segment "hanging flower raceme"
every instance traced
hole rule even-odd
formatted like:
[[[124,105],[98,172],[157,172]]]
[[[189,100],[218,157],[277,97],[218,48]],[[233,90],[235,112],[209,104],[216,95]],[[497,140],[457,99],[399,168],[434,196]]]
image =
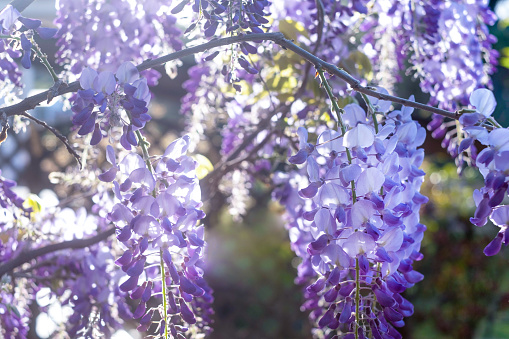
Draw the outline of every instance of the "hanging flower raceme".
[[[197,226],[198,221],[204,217],[201,207],[201,194],[195,171],[196,162],[186,154],[189,138],[184,137],[170,144],[153,169],[138,154],[130,153],[117,164],[112,146],[107,147],[107,159],[112,165],[111,169],[99,176],[102,181],[113,182],[115,195],[119,201],[110,213],[108,218],[118,227],[117,238],[125,248],[125,252],[116,262],[127,275],[127,279],[120,285],[120,290],[130,293],[131,298],[140,301],[132,317],[140,320],[139,331],[147,331],[152,324],[153,313],[159,313],[161,320],[158,329],[162,333],[169,330],[175,338],[180,333],[197,331],[206,332],[210,331],[210,305],[212,301],[211,290],[203,278],[203,259],[205,247],[203,226]],[[152,309],[148,303],[151,297],[160,297],[162,293],[163,303]]]
[[[114,128],[121,128],[122,132],[120,143],[125,149],[130,150],[132,146],[138,146],[134,131],[144,127],[145,123],[151,119],[147,107],[151,97],[145,78],[140,78],[137,68],[130,62],[125,62],[120,66],[115,74],[108,71],[98,73],[90,68],[85,68],[80,77],[80,84],[82,88],[73,99],[72,110],[75,114],[72,120],[73,124],[79,126],[78,135],[86,135],[92,133],[90,144],[95,146],[102,140],[105,131],[109,131]]]
[[[507,205],[501,205],[509,190],[509,129],[500,127],[491,116],[496,107],[496,103],[493,93],[486,89],[477,89],[470,95],[470,103],[475,109],[470,113],[462,114],[459,120],[462,125],[466,137],[461,142],[458,147],[458,154],[474,149],[476,140],[485,147],[476,155],[472,164],[478,167],[485,180],[485,186],[478,190],[474,190],[474,199],[477,207],[474,216],[469,220],[477,226],[484,226],[490,218],[495,225],[502,228],[495,238],[484,250],[485,255],[494,255],[499,252],[502,244],[509,245],[509,239],[506,235],[507,227],[507,219],[503,216],[506,210]],[[489,130],[484,126],[488,119],[495,127]]]
[[[300,186],[298,193],[294,190],[296,180],[292,179],[278,194],[291,220],[290,231],[293,249],[304,259],[298,273],[303,277],[315,277],[304,293],[308,300],[302,307],[311,311],[310,317],[316,321],[317,331],[333,336],[336,332],[353,339],[355,332],[362,338],[369,336],[376,338],[402,338],[394,328],[404,326],[403,318],[413,314],[413,306],[401,296],[402,292],[424,278],[421,274],[413,270],[412,263],[423,258],[419,251],[425,226],[419,223],[419,208],[428,199],[418,192],[425,173],[419,169],[425,154],[418,147],[424,142],[425,130],[410,118],[413,109],[404,107],[400,110],[386,113],[384,121],[375,129],[373,122],[358,104],[348,104],[342,117],[346,130],[345,134],[328,129],[321,132],[314,146],[307,143],[308,136],[304,129],[299,129],[300,150],[289,160],[294,163],[305,163],[309,183]],[[301,250],[304,243],[306,250]]]

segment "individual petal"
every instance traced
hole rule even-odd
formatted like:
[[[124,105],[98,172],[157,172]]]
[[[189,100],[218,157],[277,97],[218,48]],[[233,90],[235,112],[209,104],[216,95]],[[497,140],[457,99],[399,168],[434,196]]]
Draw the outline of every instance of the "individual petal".
[[[137,287],[138,279],[139,276],[132,276],[119,286],[119,287],[121,291],[126,292],[130,291]]]
[[[305,198],[312,198],[317,195],[318,189],[322,183],[320,182],[312,182],[310,185],[305,188],[301,189],[298,194],[302,197]]]
[[[106,71],[99,73],[99,75],[94,79],[93,86],[94,90],[98,92],[102,92],[108,95],[111,95],[114,91],[116,86],[116,82],[115,77],[113,73],[108,71]]]
[[[308,143],[307,141],[308,139],[308,134],[307,130],[303,127],[299,127],[297,131],[299,142],[299,149],[302,149],[306,147]]]
[[[0,27],[2,27],[6,30],[10,30],[10,28],[18,19],[21,15],[19,11],[14,7],[10,4],[7,4],[0,12]]]
[[[142,78],[137,80],[132,85],[136,87],[136,90],[133,96],[137,99],[144,101],[147,105],[150,100],[151,95],[147,84],[147,80],[146,78]]]
[[[352,207],[351,213],[352,223],[355,229],[359,228],[362,225],[367,222],[369,222],[370,218],[374,215],[375,211],[375,205],[370,201],[366,200],[362,200],[356,202]]]
[[[487,256],[491,256],[495,255],[499,253],[501,248],[504,235],[502,232],[499,232],[495,238],[487,245],[483,251],[483,253]]]
[[[346,268],[350,267],[350,258],[346,252],[344,251],[342,247],[336,244],[330,244],[321,252],[320,256],[325,263],[331,263],[340,269]]]
[[[146,168],[146,165],[142,157],[135,153],[130,153],[122,159],[119,165],[119,167],[122,173],[126,175],[130,175],[133,171],[139,168]]]
[[[102,139],[103,136],[102,133],[100,126],[98,123],[96,123],[93,131],[91,141],[90,139],[90,144],[93,146],[97,145]]]
[[[348,131],[346,133],[343,140],[343,146],[350,148],[359,147],[363,148],[368,147],[372,145],[374,141],[374,134],[372,130],[365,125],[360,124]]]
[[[139,72],[135,65],[131,62],[127,61],[125,62],[119,66],[115,75],[118,80],[120,84],[128,83],[132,83],[140,78]]]
[[[356,180],[361,174],[361,167],[356,164],[352,164],[345,167],[340,170],[340,174],[343,180],[348,183],[348,182]]]
[[[502,227],[509,227],[509,205],[501,205],[503,206],[499,206],[493,210],[493,212],[490,217],[491,221],[496,225]]]
[[[38,33],[41,38],[45,40],[53,38],[56,34],[58,30],[55,28],[39,27],[37,30]]]
[[[356,192],[358,196],[365,195],[371,192],[379,192],[382,186],[385,181],[385,175],[378,169],[374,167],[371,167],[364,170],[360,175],[357,181],[356,186]]]
[[[80,86],[85,90],[91,89],[93,85],[96,78],[97,78],[98,74],[96,71],[91,68],[87,67],[82,72],[80,78]]]
[[[327,130],[322,132],[318,138],[317,143],[316,149],[318,153],[324,156],[329,156],[333,152],[339,153],[344,151],[343,142],[340,133],[336,131],[332,130]]]
[[[151,191],[154,189],[155,185],[155,180],[153,174],[146,168],[140,168],[135,170],[130,174],[129,179],[133,182],[137,183],[141,183],[147,186],[148,190]]]
[[[319,231],[323,232],[327,234],[333,234],[336,230],[336,224],[329,210],[325,208],[321,208],[315,215],[314,220],[315,225]]]
[[[98,179],[104,182],[112,182],[116,177],[116,176],[118,169],[115,167],[111,167],[110,169],[103,173],[98,176]]]
[[[488,136],[488,140],[490,145],[500,152],[507,151],[509,151],[509,129],[507,128],[497,128],[490,132]]]
[[[90,133],[94,130],[95,126],[95,122],[97,117],[97,112],[93,112],[87,120],[81,127],[78,132],[79,135],[85,135]]]
[[[372,253],[375,248],[376,244],[373,238],[369,235],[365,233],[361,232],[355,232],[350,235],[343,245],[344,250],[352,257],[354,258],[360,255]]]
[[[403,243],[404,235],[402,229],[399,227],[394,227],[384,232],[381,238],[379,238],[377,242],[379,246],[384,248],[387,252],[392,251],[398,251],[401,247]]]
[[[189,144],[189,136],[184,136],[184,137],[177,139],[170,144],[166,149],[164,155],[164,157],[168,157],[172,159],[177,159],[183,155],[186,154]]]
[[[42,23],[41,20],[34,19],[22,17],[19,17],[18,19],[26,28],[31,29],[36,29],[40,27]]]
[[[307,170],[308,175],[311,182],[316,182],[320,180],[319,169],[319,168],[318,164],[314,158],[315,157],[308,157]]]
[[[358,123],[362,122],[366,122],[366,114],[364,110],[357,104],[352,103],[354,104],[349,104],[344,107],[344,112],[342,115],[342,119],[344,123],[351,127],[355,127]]]
[[[307,150],[303,149],[300,149],[297,153],[289,158],[288,159],[289,162],[293,164],[302,164],[306,161],[308,157],[308,153]]]
[[[490,90],[483,88],[475,90],[470,97],[470,104],[477,108],[475,109],[480,113],[486,117],[490,117],[494,110],[497,104],[495,98],[493,94]]]
[[[334,209],[338,206],[342,204],[346,204],[350,202],[350,196],[344,188],[334,183],[329,182],[325,184],[320,188],[319,199],[320,203],[323,207],[334,208]]]

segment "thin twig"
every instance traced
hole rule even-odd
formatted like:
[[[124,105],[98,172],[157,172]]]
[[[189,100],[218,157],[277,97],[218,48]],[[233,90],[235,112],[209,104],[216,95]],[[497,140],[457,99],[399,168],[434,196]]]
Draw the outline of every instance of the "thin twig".
[[[72,147],[69,143],[67,138],[58,131],[58,130],[51,126],[46,123],[46,122],[36,118],[24,111],[19,114],[33,121],[47,129],[54,134],[57,138],[61,140],[62,142],[66,147],[68,151],[77,161],[79,163],[80,169],[82,168],[82,164],[80,156],[77,153]]]
[[[106,239],[115,233],[115,227],[112,227],[90,238],[84,239],[76,239],[48,245],[44,247],[39,248],[25,252],[23,252],[18,256],[5,264],[0,266],[0,279],[5,274],[12,271],[16,268],[32,260],[44,255],[61,250],[68,249],[78,249],[88,247]]]

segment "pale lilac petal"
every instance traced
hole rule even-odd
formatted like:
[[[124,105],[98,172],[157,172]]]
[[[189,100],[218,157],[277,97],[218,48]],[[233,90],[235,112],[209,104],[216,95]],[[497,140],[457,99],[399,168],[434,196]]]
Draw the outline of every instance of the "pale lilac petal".
[[[351,213],[352,217],[352,223],[355,229],[359,227],[366,222],[368,222],[375,212],[375,205],[370,201],[366,200],[362,200],[355,203],[352,207]]]
[[[387,252],[392,251],[398,251],[401,247],[403,243],[404,235],[402,229],[398,227],[394,227],[384,232],[384,234],[379,238],[377,242],[379,246],[384,248]]]
[[[490,90],[483,88],[475,90],[470,97],[470,104],[476,107],[476,111],[487,117],[491,116],[497,104],[495,98],[493,94]]]
[[[343,122],[349,126],[353,127],[355,126],[360,122],[365,122],[366,120],[366,114],[364,110],[357,104],[349,104],[344,107],[344,113],[342,114],[342,118]]]
[[[509,129],[505,128],[497,128],[490,132],[488,138],[489,144],[493,147],[500,152],[507,151],[509,151]]]
[[[19,11],[11,5],[10,4],[6,6],[5,6],[0,13],[0,21],[1,25],[5,30],[9,30],[10,28],[16,21],[21,15]]]
[[[108,71],[105,71],[105,72],[98,73],[100,74],[94,79],[93,86],[94,90],[96,90],[96,92],[103,92],[107,94],[107,95],[111,95],[114,91],[116,86],[116,82],[115,77],[113,73]]]
[[[368,147],[372,145],[374,141],[374,134],[372,130],[365,125],[360,124],[348,131],[345,135],[343,141],[343,146],[350,148],[359,147]]]
[[[384,174],[378,169],[374,167],[366,168],[360,175],[357,181],[356,185],[356,189],[357,195],[364,195],[371,192],[378,192],[382,186],[385,180]]]
[[[333,183],[326,183],[320,188],[319,199],[320,203],[323,207],[334,208],[334,209],[338,206],[342,204],[348,204],[350,200],[350,196],[343,187]]]
[[[139,73],[136,67],[132,62],[128,61],[120,65],[115,75],[118,80],[120,84],[128,83],[132,83],[138,79],[140,78]]]
[[[320,180],[319,172],[319,168],[318,164],[314,158],[313,157],[309,157],[308,159],[307,166],[307,171],[309,178],[311,182],[316,182]]]
[[[298,136],[299,140],[299,149],[302,149],[306,147],[307,146],[308,134],[307,130],[303,127],[299,127],[297,131]]]
[[[137,183],[141,183],[147,186],[148,190],[151,191],[154,189],[155,185],[155,180],[153,174],[146,168],[140,168],[135,170],[130,174],[129,179],[133,182]]]
[[[136,80],[133,84],[133,86],[137,88],[133,96],[137,99],[141,100],[147,103],[151,100],[150,99],[151,95],[147,84],[147,79],[145,78],[144,78]]]
[[[335,244],[327,245],[320,255],[322,259],[325,263],[331,263],[335,266],[341,269],[350,267],[350,258],[346,252],[339,245]]]
[[[114,150],[112,146],[111,145],[107,145],[106,150],[106,158],[108,162],[114,166],[116,166],[116,159]]]
[[[374,251],[376,244],[373,238],[369,235],[365,233],[361,232],[355,232],[350,235],[343,245],[344,251],[354,258],[359,255],[368,254]]]
[[[332,130],[327,130],[322,132],[318,138],[317,143],[316,150],[317,148],[318,153],[324,156],[329,156],[332,151],[337,152],[342,152],[345,150],[343,146],[343,142],[340,133],[336,131]]]
[[[80,86],[85,90],[91,89],[94,82],[98,75],[96,71],[91,68],[87,67],[82,72],[80,78]]]
[[[509,226],[509,205],[503,205],[495,208],[492,213],[490,217],[491,220],[495,225],[500,226]]]
[[[315,225],[319,231],[323,232],[327,234],[332,234],[335,232],[336,228],[336,223],[328,209],[322,208],[315,214],[314,221]]]
[[[352,164],[345,167],[340,170],[340,174],[342,178],[345,182],[349,182],[353,180],[357,180],[358,179],[361,173],[361,168],[360,166],[356,164]]]
[[[165,151],[164,156],[169,158],[176,159],[180,157],[186,153],[189,145],[189,136],[185,135],[187,136],[185,136],[174,141],[167,147]]]
[[[470,137],[477,140],[482,144],[484,145],[488,145],[488,132],[485,128],[478,126],[472,126],[468,127],[465,127],[464,130],[468,135]]]
[[[119,165],[121,172],[127,175],[128,175],[138,168],[146,168],[146,164],[142,158],[142,157],[137,154],[133,153],[129,154],[123,158]]]

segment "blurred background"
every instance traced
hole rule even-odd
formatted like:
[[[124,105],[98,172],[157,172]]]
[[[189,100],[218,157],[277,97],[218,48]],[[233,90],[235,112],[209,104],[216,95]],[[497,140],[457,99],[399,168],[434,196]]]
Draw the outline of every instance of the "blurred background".
[[[406,320],[407,325],[402,329],[403,337],[410,339],[434,338],[439,339],[459,338],[498,339],[509,338],[509,277],[507,249],[497,256],[488,258],[481,251],[495,236],[498,229],[490,225],[478,229],[468,221],[475,208],[472,198],[473,189],[482,186],[482,177],[469,168],[458,178],[455,165],[437,142],[429,136],[425,145],[427,156],[424,168],[428,174],[422,192],[431,199],[422,212],[422,221],[428,228],[423,241],[422,252],[425,258],[413,266],[425,275],[425,279],[407,292],[405,296],[415,305],[415,315]],[[255,183],[251,193],[254,203],[241,222],[233,222],[226,207],[214,211],[209,219],[207,238],[209,242],[207,281],[214,288],[216,320],[211,339],[232,338],[245,339],[310,338],[310,325],[305,314],[298,310],[303,302],[301,291],[304,286],[296,286],[293,282],[299,262],[290,249],[288,236],[280,219],[281,208],[271,201],[269,188],[261,183]],[[62,144],[50,133],[32,124],[24,133],[9,136],[0,148],[0,168],[3,176],[17,181],[35,194],[48,187],[63,196],[69,193],[69,187],[54,186],[49,179],[50,172],[63,170],[70,165],[76,170],[74,162]],[[154,89],[155,99],[151,104],[151,114],[155,120],[146,126],[154,154],[164,149],[169,142],[179,136],[186,123],[178,113],[180,98],[184,93],[180,86],[187,78],[186,69],[192,65],[192,59],[187,59],[176,80],[163,76],[158,87]],[[500,39],[496,46],[501,55],[500,66],[494,77],[494,91],[498,104],[495,116],[503,126],[509,126],[509,0],[489,2],[501,19],[491,32]],[[55,101],[54,105],[36,108],[34,115],[60,130],[65,135],[71,130],[70,113],[64,110],[61,103]],[[40,64],[34,63],[32,69],[24,72],[25,95],[30,95],[52,86],[51,78]],[[38,0],[25,11],[24,16],[42,19],[50,27],[55,14],[53,0]],[[200,151],[214,163],[219,160],[219,142],[217,136],[211,136],[210,143],[201,146]],[[401,83],[399,94],[403,97],[420,92],[417,82]],[[36,332],[36,321],[43,330],[51,319],[38,319],[35,315],[32,338],[46,338],[43,331]],[[127,328],[117,338],[139,337],[135,330]],[[40,46],[50,57],[55,51],[49,42]],[[429,119],[429,114],[415,112],[424,126]],[[427,102],[427,95],[416,95],[416,101]],[[9,2],[0,0],[0,9]],[[217,196],[220,202],[226,203],[225,197]]]

